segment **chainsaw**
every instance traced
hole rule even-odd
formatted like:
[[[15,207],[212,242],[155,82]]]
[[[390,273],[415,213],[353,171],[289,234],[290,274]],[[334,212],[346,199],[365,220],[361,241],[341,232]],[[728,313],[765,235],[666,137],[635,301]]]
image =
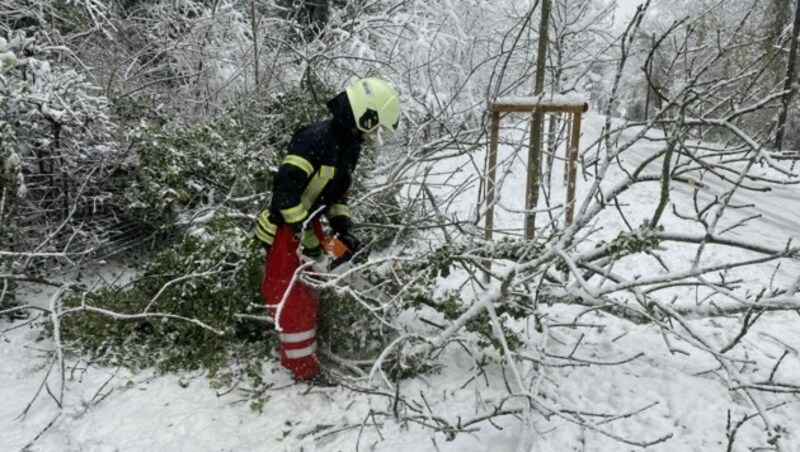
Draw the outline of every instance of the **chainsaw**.
[[[356,267],[367,262],[369,255],[369,249],[363,248],[354,254],[341,240],[333,236],[325,236],[321,241],[323,256],[315,261],[303,279],[314,284],[323,283],[327,280],[336,279],[336,285],[346,286],[360,293],[373,297],[383,295],[382,287],[369,280],[362,271],[351,271]]]

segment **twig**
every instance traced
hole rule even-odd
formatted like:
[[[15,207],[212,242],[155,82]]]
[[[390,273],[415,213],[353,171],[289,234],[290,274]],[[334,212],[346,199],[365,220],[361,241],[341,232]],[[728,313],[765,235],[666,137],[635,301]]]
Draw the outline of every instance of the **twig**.
[[[771,383],[778,369],[784,358],[788,355],[789,355],[789,351],[784,349],[784,353],[782,355],[777,361],[771,372],[769,377],[767,381]]]
[[[55,423],[62,415],[63,413],[59,412],[47,425],[47,426],[38,433],[33,439],[20,449],[20,452],[28,451]]]
[[[24,419],[31,408],[33,404],[39,396],[42,390],[45,386],[48,378],[57,360],[54,358],[50,360],[50,364],[47,371],[38,388],[32,399],[21,413],[14,419]]]

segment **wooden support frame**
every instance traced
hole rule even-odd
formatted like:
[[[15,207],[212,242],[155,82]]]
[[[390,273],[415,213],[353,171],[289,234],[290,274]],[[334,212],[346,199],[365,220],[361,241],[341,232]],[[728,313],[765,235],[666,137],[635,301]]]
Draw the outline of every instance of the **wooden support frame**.
[[[542,102],[540,98],[524,98],[507,100],[499,99],[491,108],[491,119],[489,147],[487,158],[487,176],[485,197],[486,213],[484,237],[488,241],[492,241],[494,228],[494,208],[496,184],[496,172],[500,122],[502,114],[515,113],[567,114],[572,116],[572,122],[569,130],[565,172],[567,187],[565,217],[566,224],[572,224],[574,217],[574,204],[576,188],[577,162],[579,151],[582,118],[582,114],[588,111],[588,104],[584,102],[564,101],[559,99]],[[532,156],[541,162],[540,155],[533,156],[530,152],[537,152],[541,153],[541,149],[529,149],[529,162]],[[526,200],[530,195],[533,187],[527,187]],[[532,200],[534,207],[538,201],[538,195]],[[526,232],[526,239],[533,239],[532,235]],[[488,268],[484,278],[488,282],[489,277]]]

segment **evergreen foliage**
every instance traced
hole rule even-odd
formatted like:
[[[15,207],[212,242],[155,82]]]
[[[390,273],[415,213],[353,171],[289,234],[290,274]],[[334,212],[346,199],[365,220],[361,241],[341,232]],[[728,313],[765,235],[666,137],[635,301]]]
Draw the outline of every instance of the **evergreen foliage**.
[[[278,342],[268,325],[238,320],[235,315],[251,313],[263,315],[260,285],[263,272],[263,252],[250,235],[251,217],[267,204],[273,169],[278,167],[293,132],[300,126],[329,117],[325,105],[316,100],[332,97],[332,92],[317,81],[313,90],[305,84],[262,102],[251,101],[231,110],[231,115],[216,123],[187,126],[174,121],[144,121],[129,134],[130,148],[136,157],[135,171],[121,176],[127,178],[125,221],[139,223],[160,232],[166,247],[145,264],[142,275],[127,287],[109,287],[73,295],[66,300],[65,309],[79,309],[65,317],[63,332],[70,345],[96,362],[140,368],[154,366],[163,371],[205,368],[220,384],[245,374],[262,383],[260,372],[254,370],[259,360],[271,359],[269,352]],[[320,338],[334,352],[347,355],[349,351],[374,358],[389,337],[385,327],[367,309],[345,293],[327,289],[321,293]],[[225,333],[221,336],[190,322],[158,317],[123,321],[99,313],[79,311],[81,303],[123,314],[154,312],[194,319]],[[367,146],[362,154],[362,178],[374,167],[375,149]],[[388,241],[366,229],[362,231],[375,249]],[[392,215],[381,214],[368,216],[377,226],[391,224]],[[392,191],[381,198],[400,211]],[[352,192],[356,197],[364,184],[357,176]],[[124,112],[135,111],[136,106],[128,102],[118,107]]]
[[[227,220],[219,218],[186,236],[175,245],[162,251],[143,267],[141,276],[125,287],[105,287],[98,290],[75,293],[65,299],[64,309],[67,313],[62,323],[62,337],[72,347],[96,362],[140,369],[153,366],[163,371],[205,369],[214,375],[243,358],[261,360],[269,356],[272,333],[268,328],[237,319],[236,314],[248,313],[261,304],[260,285],[263,263],[256,244],[249,234]],[[217,333],[189,321],[157,316],[131,320],[121,320],[108,315],[80,310],[83,304],[125,315],[133,315],[142,313],[165,314],[199,320],[222,334]]]

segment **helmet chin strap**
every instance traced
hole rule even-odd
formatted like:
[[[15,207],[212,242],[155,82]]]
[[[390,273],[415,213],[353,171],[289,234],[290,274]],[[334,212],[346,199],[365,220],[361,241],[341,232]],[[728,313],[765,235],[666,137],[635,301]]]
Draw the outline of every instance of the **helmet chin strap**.
[[[369,139],[374,142],[379,146],[383,146],[384,145],[384,141],[382,135],[382,128],[379,127],[377,130],[369,135]]]
[[[365,141],[374,141],[377,145],[381,146],[385,145],[382,136],[382,132],[381,127],[377,127],[373,132],[363,133],[363,137]]]

